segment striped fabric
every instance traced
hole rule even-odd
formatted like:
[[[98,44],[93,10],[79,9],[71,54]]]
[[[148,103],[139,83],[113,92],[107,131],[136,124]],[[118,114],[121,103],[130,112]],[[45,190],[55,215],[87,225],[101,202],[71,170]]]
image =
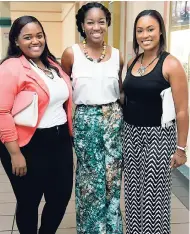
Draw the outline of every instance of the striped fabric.
[[[176,148],[176,135],[175,124],[167,128],[157,127],[137,127],[125,123],[124,128],[123,146],[124,168],[125,194],[125,199],[126,217],[127,225],[126,234],[170,234],[170,214],[171,192],[171,171],[170,166],[171,156],[174,152]]]

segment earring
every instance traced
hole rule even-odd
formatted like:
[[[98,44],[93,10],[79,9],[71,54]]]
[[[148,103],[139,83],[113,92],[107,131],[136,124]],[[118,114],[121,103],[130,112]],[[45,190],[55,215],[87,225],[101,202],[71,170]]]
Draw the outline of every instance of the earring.
[[[83,34],[85,32],[84,28],[83,30]]]

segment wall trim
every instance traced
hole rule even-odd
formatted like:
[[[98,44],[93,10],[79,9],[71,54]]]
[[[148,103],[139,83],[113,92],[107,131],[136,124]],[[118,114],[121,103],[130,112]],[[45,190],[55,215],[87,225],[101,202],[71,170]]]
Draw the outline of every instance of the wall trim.
[[[44,22],[51,23],[62,23],[62,21],[60,20],[53,20],[55,21],[47,20],[38,20],[42,23]],[[11,18],[12,22],[16,20],[18,18]]]
[[[65,18],[67,17],[75,5],[75,3],[73,3],[73,4],[68,11],[64,17],[61,22],[64,22]]]
[[[25,12],[23,13],[28,12],[32,12],[45,13],[60,13],[58,14],[62,13],[61,9],[60,11],[52,11],[46,10],[48,11],[44,10],[32,10],[28,9],[26,10],[9,10],[12,12]]]

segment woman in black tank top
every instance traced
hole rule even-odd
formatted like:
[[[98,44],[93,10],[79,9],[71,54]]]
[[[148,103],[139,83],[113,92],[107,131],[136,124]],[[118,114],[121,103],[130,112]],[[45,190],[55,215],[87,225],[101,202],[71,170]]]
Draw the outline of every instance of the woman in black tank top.
[[[123,88],[125,96],[124,111],[124,128],[123,151],[125,188],[126,228],[126,234],[145,234],[149,233],[154,234],[170,234],[170,213],[171,191],[171,168],[176,168],[186,162],[186,155],[185,150],[188,132],[188,96],[187,79],[183,68],[177,59],[165,51],[166,39],[166,35],[164,23],[160,14],[154,10],[144,10],[136,18],[134,26],[133,47],[136,57],[129,61],[126,77],[123,84]],[[162,91],[171,87],[175,107],[176,117],[176,125],[174,120],[169,122],[164,126],[162,124],[162,100],[160,95]],[[139,45],[142,49],[144,53],[139,54]],[[177,137],[176,134],[176,127],[177,125]]]

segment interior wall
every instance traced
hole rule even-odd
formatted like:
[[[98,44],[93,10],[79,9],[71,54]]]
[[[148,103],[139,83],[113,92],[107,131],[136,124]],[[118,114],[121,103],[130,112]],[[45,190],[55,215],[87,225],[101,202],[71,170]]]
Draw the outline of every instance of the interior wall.
[[[61,18],[62,16],[62,3],[60,2],[12,2],[10,3],[10,7],[11,17],[12,21],[21,16],[26,15],[31,15],[35,17],[41,22],[47,37],[48,46],[51,52],[58,58],[60,58],[62,53],[62,32],[61,34],[62,26]]]
[[[62,21],[61,26],[62,36],[61,34],[62,42],[62,51],[63,51],[68,47],[72,46],[76,41],[76,22],[75,18],[76,10],[76,6],[75,2],[71,3],[66,3],[62,4]]]
[[[8,2],[0,2],[0,20],[1,18],[0,27],[0,60],[4,58],[5,57],[7,53],[8,41],[8,37],[10,29],[11,24],[10,17],[10,3]]]

